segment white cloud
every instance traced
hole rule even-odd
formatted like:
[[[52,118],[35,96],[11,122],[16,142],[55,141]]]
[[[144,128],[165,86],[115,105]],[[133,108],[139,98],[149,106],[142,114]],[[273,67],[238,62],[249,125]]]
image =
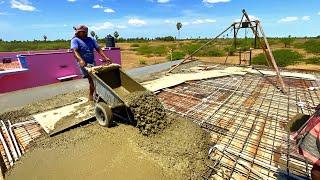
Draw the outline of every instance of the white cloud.
[[[66,27],[68,25],[64,24],[63,26]]]
[[[142,26],[147,24],[144,20],[136,19],[130,19],[128,22],[128,24],[135,26]]]
[[[175,21],[173,20],[165,20],[164,22],[168,24],[175,24]]]
[[[106,22],[101,25],[99,26],[93,26],[89,28],[93,30],[93,31],[97,31],[106,29],[110,29],[114,28],[114,25],[113,24],[109,22]]]
[[[9,15],[9,13],[5,12],[0,12],[0,15]]]
[[[216,22],[216,20],[212,19],[205,19],[205,22],[212,23]]]
[[[158,3],[166,3],[170,2],[170,0],[157,0]]]
[[[296,17],[286,17],[282,19],[277,22],[289,22],[298,20],[298,18]]]
[[[118,27],[116,28],[123,29],[128,28],[128,27],[124,25],[120,25],[115,27]]]
[[[115,11],[109,8],[108,8],[103,11],[109,13],[115,12]]]
[[[320,15],[320,12],[318,12],[318,15]]]
[[[193,21],[192,24],[202,24],[206,22],[202,20],[200,20],[198,19],[198,20]]]
[[[104,7],[99,5],[96,5],[92,6],[92,8],[102,8]]]
[[[36,9],[33,5],[32,7],[32,3],[31,3],[27,0],[11,0],[11,8],[14,8],[25,11],[35,11]]]
[[[191,23],[187,22],[182,22],[182,25],[186,26],[184,25],[189,25]]]
[[[69,2],[76,2],[78,0],[66,0]]]
[[[232,0],[204,0],[201,2],[206,3],[216,3],[225,2],[229,2]]]
[[[308,21],[310,20],[310,16],[303,16],[301,19],[301,20]]]
[[[213,19],[207,19],[203,20],[199,19],[197,20],[196,20],[190,23],[195,24],[200,24],[209,23],[213,23],[217,21]]]

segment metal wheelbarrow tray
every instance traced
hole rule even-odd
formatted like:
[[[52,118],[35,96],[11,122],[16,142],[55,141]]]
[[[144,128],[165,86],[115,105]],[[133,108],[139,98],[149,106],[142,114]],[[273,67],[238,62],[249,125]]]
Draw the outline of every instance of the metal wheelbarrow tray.
[[[119,109],[123,111],[123,107],[127,108],[125,100],[126,96],[133,92],[140,91],[145,91],[146,89],[141,85],[120,69],[120,66],[116,64],[112,64],[107,66],[97,66],[92,68],[91,75],[94,83],[95,93],[94,91],[95,112],[96,118],[100,125],[107,127],[110,127],[112,124],[113,115],[115,115],[114,111],[119,110]]]

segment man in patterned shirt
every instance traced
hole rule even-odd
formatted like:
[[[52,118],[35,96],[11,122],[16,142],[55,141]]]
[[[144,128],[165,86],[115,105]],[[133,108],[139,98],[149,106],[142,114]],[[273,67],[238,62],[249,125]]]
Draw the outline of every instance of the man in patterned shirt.
[[[85,67],[89,65],[91,66],[95,66],[96,64],[94,57],[94,49],[109,63],[111,63],[110,58],[108,58],[100,47],[94,39],[90,37],[88,37],[88,27],[84,25],[81,25],[76,28],[74,28],[75,32],[74,36],[71,40],[71,49],[76,60],[77,65],[80,71],[83,78],[88,78],[89,84],[89,100],[93,101],[94,84],[92,78],[89,74]]]

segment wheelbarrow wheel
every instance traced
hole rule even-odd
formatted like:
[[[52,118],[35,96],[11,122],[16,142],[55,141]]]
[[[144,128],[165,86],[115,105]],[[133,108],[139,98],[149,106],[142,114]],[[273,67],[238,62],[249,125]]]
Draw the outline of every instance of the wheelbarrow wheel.
[[[98,102],[100,103],[96,103],[95,108],[95,115],[97,120],[101,126],[107,127],[111,127],[112,123],[112,113],[111,109],[107,104],[103,102]]]

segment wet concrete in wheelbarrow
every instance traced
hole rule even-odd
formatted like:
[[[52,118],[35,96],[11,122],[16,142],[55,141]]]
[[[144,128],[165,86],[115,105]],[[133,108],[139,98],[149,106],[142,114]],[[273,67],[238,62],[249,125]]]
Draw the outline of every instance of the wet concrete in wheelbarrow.
[[[6,175],[6,179],[112,179],[198,179],[202,179],[200,175],[205,172],[207,163],[207,158],[209,139],[209,135],[195,123],[177,116],[169,116],[164,113],[158,121],[167,122],[165,123],[166,128],[159,128],[156,134],[150,132],[149,136],[144,136],[139,129],[130,125],[120,124],[111,128],[107,128],[100,126],[95,122],[65,132],[49,138],[45,136],[38,140],[36,145],[22,157]],[[34,109],[39,109],[32,112],[53,108],[61,103],[51,103],[45,101],[31,105]],[[76,93],[72,95],[66,94],[55,97],[65,102],[73,101],[80,93]],[[25,114],[30,117],[30,112]],[[44,104],[48,107],[42,108]],[[81,92],[85,94],[88,92]]]

